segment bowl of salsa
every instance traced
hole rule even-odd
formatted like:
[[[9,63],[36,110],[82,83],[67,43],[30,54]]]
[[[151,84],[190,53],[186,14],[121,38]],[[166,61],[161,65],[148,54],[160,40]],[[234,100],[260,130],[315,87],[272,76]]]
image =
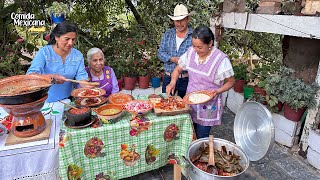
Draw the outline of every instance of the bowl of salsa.
[[[78,109],[74,109],[72,108],[67,111],[66,112],[66,116],[69,121],[73,121],[73,122],[77,123],[87,120],[91,118],[91,109],[87,107],[78,107]]]

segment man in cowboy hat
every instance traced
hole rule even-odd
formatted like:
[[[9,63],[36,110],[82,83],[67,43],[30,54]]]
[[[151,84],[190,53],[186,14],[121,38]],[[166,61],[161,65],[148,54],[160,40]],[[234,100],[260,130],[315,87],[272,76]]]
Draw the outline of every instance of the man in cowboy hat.
[[[193,13],[189,13],[185,5],[179,4],[175,7],[173,16],[168,15],[173,22],[175,27],[168,30],[164,33],[161,42],[160,47],[158,50],[158,58],[164,62],[164,67],[165,73],[163,82],[162,87],[162,92],[165,93],[166,91],[166,86],[170,83],[171,79],[171,74],[178,63],[179,57],[187,51],[192,44],[191,39],[192,41],[192,28],[188,26],[190,20],[189,16]],[[176,84],[176,91],[178,91],[178,95],[181,97],[185,96],[188,83],[188,73],[185,71],[180,74],[180,75],[178,80]]]

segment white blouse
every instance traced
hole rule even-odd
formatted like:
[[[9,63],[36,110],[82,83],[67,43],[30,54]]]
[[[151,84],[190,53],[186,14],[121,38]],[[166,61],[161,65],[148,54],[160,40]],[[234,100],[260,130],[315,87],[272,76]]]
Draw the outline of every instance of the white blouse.
[[[228,57],[227,57],[225,58],[224,58],[218,68],[214,77],[215,77],[213,82],[216,84],[218,84],[225,79],[230,77],[234,75],[234,71],[233,71],[231,63]],[[187,62],[191,60],[191,53],[192,51],[187,52],[182,55],[179,59],[178,64],[183,70],[187,70],[186,69]],[[207,56],[205,61],[202,63],[201,64],[199,60],[199,56],[196,52],[195,58],[195,61],[197,65],[202,64],[206,64],[216,49],[215,47],[211,52],[209,56]]]

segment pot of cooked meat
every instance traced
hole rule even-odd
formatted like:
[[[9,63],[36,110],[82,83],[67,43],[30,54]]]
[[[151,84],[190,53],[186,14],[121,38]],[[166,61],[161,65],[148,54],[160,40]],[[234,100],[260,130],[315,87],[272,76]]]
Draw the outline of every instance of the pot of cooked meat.
[[[215,169],[213,169],[208,166],[209,152],[209,138],[203,138],[195,141],[191,143],[188,149],[188,153],[187,158],[189,166],[189,179],[194,180],[202,179],[200,180],[225,179],[239,179],[249,166],[249,159],[245,152],[241,148],[235,144],[229,141],[222,139],[218,138],[214,138],[214,151]]]

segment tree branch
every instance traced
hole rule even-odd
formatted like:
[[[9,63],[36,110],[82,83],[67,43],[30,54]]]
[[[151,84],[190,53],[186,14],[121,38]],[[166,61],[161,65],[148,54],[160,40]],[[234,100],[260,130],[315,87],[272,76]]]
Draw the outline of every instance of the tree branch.
[[[145,22],[144,24],[143,20],[136,9],[132,3],[132,1],[130,0],[125,0],[126,3],[129,7],[131,11],[132,11],[135,18],[138,23],[139,24],[143,27],[145,27]]]

